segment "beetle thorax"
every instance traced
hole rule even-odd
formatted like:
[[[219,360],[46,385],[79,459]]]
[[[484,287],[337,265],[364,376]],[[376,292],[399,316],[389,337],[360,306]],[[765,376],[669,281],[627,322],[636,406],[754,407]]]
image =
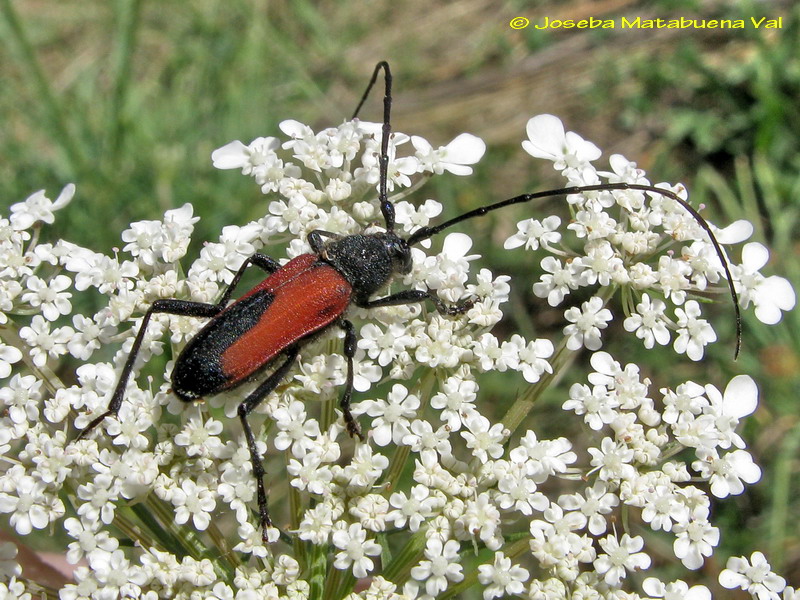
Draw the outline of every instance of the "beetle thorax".
[[[366,299],[374,293],[386,286],[395,274],[408,274],[411,269],[411,256],[408,244],[392,232],[350,235],[327,243],[321,253],[321,258],[339,271],[352,284],[356,297]]]

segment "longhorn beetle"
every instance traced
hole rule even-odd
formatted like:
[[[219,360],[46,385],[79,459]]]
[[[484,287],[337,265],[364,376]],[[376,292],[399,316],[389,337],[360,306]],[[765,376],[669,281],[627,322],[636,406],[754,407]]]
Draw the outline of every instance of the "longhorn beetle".
[[[353,360],[357,344],[355,328],[345,315],[350,303],[365,309],[430,301],[442,315],[460,315],[473,305],[472,299],[449,305],[429,291],[410,289],[377,298],[372,297],[396,275],[407,275],[412,269],[411,247],[463,221],[509,206],[551,196],[614,190],[638,190],[667,196],[680,204],[707,233],[722,264],[735,308],[738,352],[741,338],[741,321],[738,300],[728,262],[708,223],[684,200],[670,191],[646,185],[614,183],[549,190],[515,197],[477,208],[435,226],[420,227],[405,240],[395,233],[395,209],[387,195],[392,77],[387,61],[378,63],[352,118],[356,119],[381,71],[384,75],[383,118],[379,162],[378,199],[386,231],[342,236],[322,230],[313,230],[306,237],[314,253],[300,255],[282,266],[275,260],[259,252],[246,259],[216,305],[177,299],[156,299],[144,316],[106,411],[92,421],[77,437],[82,439],[108,417],[117,415],[149,322],[155,312],[212,319],[189,341],[175,361],[171,377],[172,392],[186,403],[237,387],[269,367],[278,365],[238,406],[238,414],[245,434],[256,483],[260,522],[265,542],[270,521],[263,478],[265,473],[248,416],[269,395],[288,374],[304,345],[330,328],[339,326],[344,332],[344,355],[347,365],[346,383],[339,403],[349,436],[364,439],[350,409],[353,386]],[[229,304],[232,293],[249,265],[260,267],[269,276],[240,298]]]

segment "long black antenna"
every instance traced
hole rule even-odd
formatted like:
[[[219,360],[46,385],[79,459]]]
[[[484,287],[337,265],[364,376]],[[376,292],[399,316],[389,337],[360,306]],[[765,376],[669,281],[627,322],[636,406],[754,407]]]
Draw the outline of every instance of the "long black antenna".
[[[388,62],[382,61],[377,64],[367,87],[360,101],[353,114],[351,120],[356,119],[372,88],[376,82],[381,68],[385,74],[385,90],[383,102],[384,108],[380,158],[379,163],[379,200],[382,214],[385,220],[387,232],[393,232],[395,223],[395,213],[393,204],[388,199],[387,189],[388,169],[388,147],[391,130],[390,119],[392,98],[391,94],[392,78]]]
[[[659,194],[672,199],[680,204],[696,221],[706,232],[723,266],[734,307],[736,324],[736,341],[735,358],[739,356],[742,336],[742,322],[739,302],[732,275],[729,268],[729,263],[708,222],[687,202],[672,191],[646,185],[623,183],[610,183],[587,186],[562,188],[521,195],[489,205],[483,206],[453,218],[438,225],[430,227],[421,227],[409,236],[407,243],[411,246],[431,237],[456,224],[474,217],[482,216],[489,212],[512,205],[552,196],[578,194],[587,192],[623,190],[636,190]]]

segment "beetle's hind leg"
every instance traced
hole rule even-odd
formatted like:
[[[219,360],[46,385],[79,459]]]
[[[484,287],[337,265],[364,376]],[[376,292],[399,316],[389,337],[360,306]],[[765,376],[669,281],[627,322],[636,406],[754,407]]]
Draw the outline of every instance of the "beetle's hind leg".
[[[130,352],[121,372],[120,377],[105,412],[91,421],[87,427],[80,431],[76,439],[80,439],[84,437],[108,417],[118,415],[127,385],[144,338],[145,333],[151,317],[155,313],[163,313],[184,316],[207,318],[213,317],[221,311],[223,307],[219,305],[172,299],[155,300],[144,316]]]
[[[260,524],[262,531],[262,539],[266,544],[268,541],[267,528],[272,525],[268,510],[266,490],[263,479],[266,473],[263,466],[262,459],[258,452],[254,435],[247,418],[250,413],[270,394],[285,377],[295,361],[299,352],[295,346],[285,351],[286,360],[261,383],[239,406],[237,411],[245,434],[250,454],[252,468],[257,487],[257,498],[259,510]]]
[[[248,266],[252,264],[257,266],[268,273],[272,273],[280,268],[280,264],[272,258],[260,253],[256,253],[246,259],[238,270],[229,286],[217,303],[212,304],[174,299],[161,299],[154,301],[144,316],[131,349],[111,398],[105,412],[91,421],[88,426],[78,433],[76,440],[82,439],[108,417],[117,415],[120,409],[126,388],[143,341],[146,330],[152,315],[156,313],[203,318],[212,318],[224,309],[230,297]]]

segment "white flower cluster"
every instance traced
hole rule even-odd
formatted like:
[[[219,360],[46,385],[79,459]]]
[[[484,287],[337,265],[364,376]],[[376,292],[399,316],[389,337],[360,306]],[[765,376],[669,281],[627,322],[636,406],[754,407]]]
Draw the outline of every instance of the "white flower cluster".
[[[717,340],[716,331],[702,316],[699,301],[687,299],[698,293],[729,293],[721,263],[715,249],[695,218],[674,200],[650,191],[626,190],[568,195],[573,218],[562,232],[560,218],[529,219],[518,224],[518,232],[506,241],[505,248],[545,249],[549,255],[540,262],[545,273],[533,287],[534,294],[547,300],[551,306],[559,306],[571,292],[583,287],[623,287],[634,291],[626,297],[624,328],[643,340],[645,348],[669,344],[674,335],[673,349],[695,361],[702,360],[706,345]],[[621,155],[610,156],[611,172],[598,171],[591,163],[602,155],[598,147],[572,132],[565,132],[561,120],[551,115],[540,115],[528,121],[525,150],[535,157],[550,160],[571,186],[587,186],[608,183],[651,184],[641,169]],[[788,281],[780,277],[765,277],[758,272],[767,263],[769,252],[762,244],[748,243],[742,248],[742,262],[730,268],[743,309],[754,304],[757,318],[770,325],[780,321],[782,312],[795,307],[795,293]],[[565,316],[572,324],[565,328],[570,350],[584,346],[592,351],[601,348],[601,332],[613,317],[601,298],[595,297],[580,306],[567,309]],[[739,221],[721,230],[711,226],[720,244],[740,243],[752,236],[753,228],[749,222]],[[687,198],[684,186],[660,183],[655,185]],[[666,252],[676,242],[680,248]]]
[[[118,417],[102,424],[106,433],[75,442],[71,425],[80,430],[105,409],[146,307],[159,297],[213,302],[246,258],[269,242],[287,247],[285,259],[311,251],[305,236],[315,228],[342,235],[359,232],[380,218],[376,197],[381,125],[355,121],[317,133],[294,120],[280,124],[287,139],[267,138],[228,144],[213,153],[215,167],[242,169],[268,196],[264,218],[244,226],[227,226],[187,269],[181,265],[196,220],[190,204],[166,213],[163,220],[133,223],[122,235],[123,251],[108,256],[66,242],[42,243],[39,230],[74,194],[69,185],[55,203],[37,192],[0,222],[0,511],[20,536],[47,527],[62,527],[70,537],[69,562],[84,561],[60,593],[62,600],[121,597],[254,599],[320,597],[319,586],[338,586],[327,596],[369,600],[426,599],[481,584],[484,600],[518,594],[537,600],[569,598],[708,598],[707,588],[647,578],[638,594],[628,574],[651,566],[646,540],[627,529],[628,514],[674,538],[674,554],[692,570],[713,553],[721,532],[711,523],[710,498],[738,494],[761,477],[735,428],[756,407],[757,391],[749,377],[735,377],[722,394],[713,385],[685,382],[653,399],[637,365],[622,365],[600,349],[612,313],[605,305],[613,290],[623,288],[631,306],[623,325],[648,347],[673,341],[675,350],[697,360],[716,335],[690,294],[723,291],[721,266],[704,233],[680,205],[655,193],[606,192],[568,197],[574,218],[566,229],[583,244],[565,244],[559,217],[524,221],[506,246],[547,252],[534,292],[555,307],[581,286],[600,290],[580,307],[567,308],[562,342],[492,334],[509,295],[509,278],[483,269],[471,274],[470,238],[449,234],[437,255],[414,249],[412,273],[392,289],[431,289],[445,302],[475,301],[464,315],[447,317],[418,304],[349,311],[359,330],[353,386],[365,394],[381,381],[395,381],[383,398],[373,391],[352,407],[368,436],[365,442],[351,441],[333,410],[345,378],[345,360],[327,335],[303,347],[298,367],[255,414],[258,452],[284,457],[290,500],[272,514],[292,514],[282,532],[295,542],[264,544],[252,517],[256,493],[244,436],[225,433],[220,415],[201,405],[186,407],[169,391],[168,371],[142,388],[132,379]],[[537,390],[566,364],[565,355],[584,346],[594,352],[588,384],[575,382],[562,408],[583,417],[596,442],[584,451],[565,438],[540,439],[534,431],[515,432],[482,407],[476,375],[488,371],[515,371]],[[438,149],[421,138],[394,132],[389,143],[388,186],[396,209],[398,233],[409,234],[442,212],[435,200],[414,204],[401,199],[434,174],[468,175],[485,150],[482,140],[465,133]],[[645,184],[644,174],[620,156],[611,157],[612,174],[593,170],[600,151],[547,115],[530,120],[525,150],[553,161],[573,186],[619,181]],[[759,319],[775,323],[795,302],[787,281],[759,274],[767,250],[750,243],[732,270],[744,307],[754,305]],[[754,553],[752,562],[731,558],[721,584],[746,589],[760,599],[794,592]],[[140,353],[140,364],[162,352],[165,334],[178,349],[203,324],[194,318],[154,314]],[[0,545],[0,595],[31,597],[12,552]],[[93,316],[72,314],[71,295],[91,289],[105,297],[106,305]],[[63,384],[52,367],[67,353],[81,362],[72,385]],[[244,394],[235,391],[210,400],[232,417]],[[740,223],[717,232],[723,243],[745,240],[751,229]],[[90,362],[98,347],[121,343],[113,362]],[[233,515],[236,524],[227,533],[217,526],[219,515]],[[663,254],[667,244],[682,243],[681,252]],[[353,593],[355,578],[369,581]]]

